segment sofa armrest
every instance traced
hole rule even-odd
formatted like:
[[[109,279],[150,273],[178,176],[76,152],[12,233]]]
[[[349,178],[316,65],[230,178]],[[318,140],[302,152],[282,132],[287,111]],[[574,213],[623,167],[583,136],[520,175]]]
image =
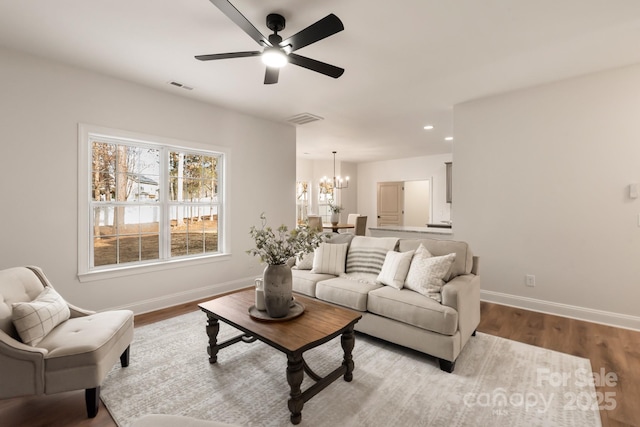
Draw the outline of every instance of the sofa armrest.
[[[477,256],[473,256],[473,260],[471,274],[476,275],[476,276],[479,275],[479,268],[480,258]]]
[[[0,383],[0,398],[6,398],[44,393],[44,359],[48,352],[46,349],[29,346],[13,338],[4,332],[0,330],[0,377],[2,380]]]
[[[456,277],[444,285],[442,289],[442,304],[454,308],[458,313],[459,323],[458,327],[464,344],[476,329],[480,321],[480,277],[472,274],[468,274]]]
[[[97,313],[94,311],[88,310],[80,308],[74,305],[67,302],[70,312],[70,318],[84,317],[85,316],[91,315]]]

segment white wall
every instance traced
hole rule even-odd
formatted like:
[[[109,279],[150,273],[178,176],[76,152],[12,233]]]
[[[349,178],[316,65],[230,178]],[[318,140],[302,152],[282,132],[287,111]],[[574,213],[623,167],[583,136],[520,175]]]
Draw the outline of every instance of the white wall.
[[[451,220],[451,205],[446,203],[446,168],[445,163],[452,160],[452,154],[437,155],[363,163],[358,163],[358,210],[360,215],[368,215],[367,228],[377,224],[377,183],[389,181],[405,181],[433,179],[432,185],[433,195],[432,201],[433,205],[433,215],[432,222],[437,223],[444,220]]]
[[[475,253],[481,256],[481,273],[484,299],[607,323],[640,329],[640,226],[640,199],[628,199],[628,184],[640,182],[640,129],[638,125],[640,78],[640,65],[586,76],[462,104],[455,107],[454,190],[453,219],[456,239],[468,240]],[[536,287],[525,287],[525,274],[536,275]]]
[[[87,71],[62,65],[0,48],[0,146],[2,150],[0,173],[0,268],[25,265],[40,265],[56,288],[72,303],[91,309],[101,309],[124,306],[143,311],[194,299],[227,289],[251,284],[250,279],[263,271],[258,261],[244,252],[254,245],[248,235],[249,226],[259,223],[260,212],[266,211],[271,225],[295,224],[295,129],[287,125],[270,122]],[[139,274],[117,279],[80,283],[77,278],[77,163],[78,122],[200,143],[230,147],[228,184],[231,257],[225,260],[188,267],[180,267],[155,273]]]

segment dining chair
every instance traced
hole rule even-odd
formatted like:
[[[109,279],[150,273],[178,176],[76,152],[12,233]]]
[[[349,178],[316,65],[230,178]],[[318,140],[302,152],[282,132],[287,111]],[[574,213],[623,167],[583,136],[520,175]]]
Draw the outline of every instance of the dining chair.
[[[320,216],[309,215],[307,218],[308,218],[308,222],[309,228],[313,229],[320,233],[324,231],[323,230],[322,217]]]
[[[345,233],[349,233],[354,234],[355,232],[356,219],[360,216],[360,214],[354,213],[350,214],[349,213],[346,224],[353,225],[354,225],[354,228],[346,229],[340,231],[340,232]]]
[[[358,216],[356,219],[355,225],[354,234],[358,236],[363,236],[366,234],[366,230],[367,216]]]

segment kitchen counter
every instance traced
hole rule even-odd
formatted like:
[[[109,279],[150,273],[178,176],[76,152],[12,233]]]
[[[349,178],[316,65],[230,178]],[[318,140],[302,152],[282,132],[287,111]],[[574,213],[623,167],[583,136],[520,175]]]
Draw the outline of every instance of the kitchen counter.
[[[453,234],[453,230],[450,228],[419,226],[404,226],[391,225],[387,226],[368,227],[372,236],[377,237],[394,237],[417,238],[438,238],[449,239]]]

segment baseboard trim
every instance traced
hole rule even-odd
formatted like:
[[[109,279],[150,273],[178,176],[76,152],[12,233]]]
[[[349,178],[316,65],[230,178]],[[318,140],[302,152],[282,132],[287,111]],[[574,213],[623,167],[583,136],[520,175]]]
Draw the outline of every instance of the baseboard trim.
[[[487,290],[481,290],[481,300],[484,301],[538,312],[581,320],[596,323],[633,330],[640,331],[640,317],[575,306],[530,298],[501,293]]]
[[[159,310],[190,302],[247,287],[247,283],[253,283],[254,276],[243,278],[190,290],[139,301],[133,303],[111,308],[112,309],[127,309],[131,310],[137,315]]]

